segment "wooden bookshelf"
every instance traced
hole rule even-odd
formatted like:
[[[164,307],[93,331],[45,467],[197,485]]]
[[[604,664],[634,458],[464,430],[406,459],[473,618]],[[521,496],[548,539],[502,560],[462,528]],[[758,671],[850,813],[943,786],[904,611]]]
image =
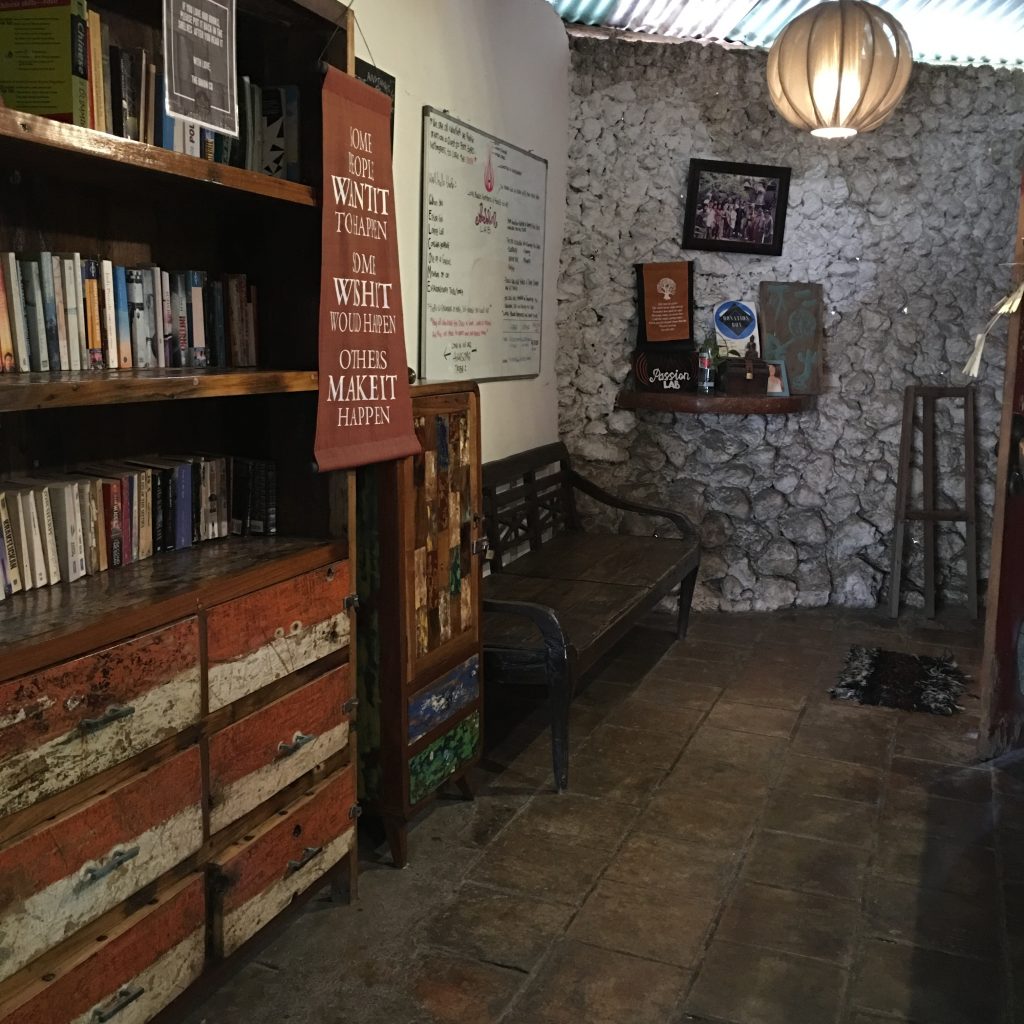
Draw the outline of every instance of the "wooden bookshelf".
[[[753,396],[702,395],[694,393],[667,394],[655,392],[644,392],[629,389],[618,392],[616,407],[625,410],[642,410],[688,414],[722,414],[743,415],[752,414],[765,415],[798,413],[816,408],[817,396],[809,395],[777,397]]]
[[[315,392],[318,386],[317,371],[264,370],[255,368],[213,368],[205,370],[169,369],[145,369],[45,372],[0,375],[0,412],[31,411],[82,406],[113,405],[235,396]]]
[[[64,159],[69,176],[79,170],[82,161],[88,162],[91,170],[105,175],[142,172],[168,176],[183,181],[215,185],[238,192],[308,207],[319,206],[318,193],[309,186],[183,154],[39,116],[0,107],[0,151],[7,162],[38,164],[42,160]]]

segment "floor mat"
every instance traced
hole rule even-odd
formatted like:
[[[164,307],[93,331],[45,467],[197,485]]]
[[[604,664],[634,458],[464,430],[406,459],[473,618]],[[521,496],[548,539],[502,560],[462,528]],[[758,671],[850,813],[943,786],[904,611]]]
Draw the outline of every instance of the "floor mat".
[[[950,715],[964,710],[958,701],[965,691],[967,680],[952,657],[919,656],[854,645],[850,650],[846,663],[830,693],[834,699],[851,700],[866,705],[882,706],[941,715]]]

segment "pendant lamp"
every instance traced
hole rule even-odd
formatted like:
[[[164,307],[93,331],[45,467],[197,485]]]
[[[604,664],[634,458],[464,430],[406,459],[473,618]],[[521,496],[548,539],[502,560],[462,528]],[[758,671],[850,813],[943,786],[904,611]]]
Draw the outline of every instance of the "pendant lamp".
[[[769,52],[767,71],[769,94],[774,106],[786,121],[821,138],[843,138],[875,129],[887,119],[901,99],[909,82],[912,64],[911,44],[900,22],[877,6],[862,0],[832,0],[809,9],[785,26]]]

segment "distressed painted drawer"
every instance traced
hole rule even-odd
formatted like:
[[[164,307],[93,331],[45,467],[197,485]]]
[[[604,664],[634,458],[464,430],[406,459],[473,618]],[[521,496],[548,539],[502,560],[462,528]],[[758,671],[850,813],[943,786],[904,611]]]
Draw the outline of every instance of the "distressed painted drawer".
[[[409,759],[408,766],[409,790],[409,803],[414,805],[426,798],[444,782],[477,756],[480,748],[480,711],[474,711]]]
[[[190,748],[151,770],[145,771],[68,814],[44,824],[0,852],[0,981],[175,866],[201,846],[203,838],[201,764],[198,746]]]
[[[2,1024],[95,1024],[106,1020],[116,1024],[144,1024],[198,978],[204,963],[205,887],[203,877],[196,873],[115,928],[93,947],[71,955],[65,965],[52,971],[57,976],[6,1017],[0,1007]]]
[[[278,914],[292,901],[354,848],[355,828],[350,813],[356,802],[354,766],[348,766],[322,782],[224,852],[214,864],[212,934],[214,953],[228,956]]]
[[[215,710],[233,702],[345,646],[348,640],[349,624],[343,601],[350,592],[348,562],[340,561],[209,609],[207,621],[209,708]]]
[[[41,671],[0,683],[0,817],[26,807],[127,759],[198,721],[200,713],[199,621],[194,617]]]
[[[474,655],[441,678],[413,695],[408,701],[408,742],[414,743],[465,708],[476,702],[480,696],[479,673],[479,657]]]
[[[211,830],[215,832],[254,808],[346,745],[349,733],[349,712],[346,706],[352,695],[348,665],[342,665],[215,734],[209,740],[211,790]]]

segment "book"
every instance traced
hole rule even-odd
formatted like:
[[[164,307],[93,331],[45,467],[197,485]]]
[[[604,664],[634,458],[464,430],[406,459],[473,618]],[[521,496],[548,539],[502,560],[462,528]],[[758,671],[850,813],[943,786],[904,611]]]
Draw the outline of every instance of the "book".
[[[120,51],[120,75],[123,116],[122,137],[139,142],[140,136],[141,60],[141,51],[123,48]]]
[[[163,356],[160,365],[169,367],[174,365],[174,343],[176,335],[175,331],[170,278],[169,272],[161,270],[162,326],[163,348]]]
[[[95,519],[97,512],[94,496],[93,483],[90,478],[84,478],[78,482],[77,490],[79,501],[81,521],[84,567],[86,575],[95,575],[98,571],[97,539]]]
[[[117,362],[111,365],[121,368],[130,368],[135,365],[134,354],[134,329],[132,303],[130,291],[130,272],[123,266],[115,265],[113,269],[113,289],[115,313],[115,326],[117,341]]]
[[[88,13],[89,90],[92,127],[104,133],[109,130],[106,121],[104,97],[102,28],[100,13],[91,9]]]
[[[280,88],[262,88],[261,93],[261,135],[262,147],[259,170],[263,173],[276,177],[284,178],[286,169],[285,100],[284,90]]]
[[[99,284],[106,366],[115,370],[120,364],[120,354],[114,284],[114,267],[110,260],[100,259],[99,264]]]
[[[108,49],[108,60],[110,71],[112,118],[110,133],[122,138],[126,138],[126,97],[124,91],[124,85],[121,47],[111,44]]]
[[[54,257],[60,261],[60,277],[62,281],[69,357],[69,369],[78,371],[87,365],[87,354],[84,365],[82,357],[85,347],[83,339],[79,332],[85,321],[80,308],[81,288],[81,279],[80,272],[76,273],[75,262],[73,257]]]
[[[24,589],[40,588],[48,585],[47,571],[42,539],[35,501],[31,491],[19,488],[7,490],[8,507],[15,530],[16,541],[22,537],[24,546],[19,551]]]
[[[214,160],[216,136],[218,134],[211,129],[200,126],[200,136],[199,155],[202,159],[212,161]]]
[[[39,264],[32,260],[20,260],[19,265],[23,281],[23,295],[29,345],[30,367],[32,371],[48,371],[50,367],[43,307]]]
[[[227,324],[227,347],[231,365],[238,367],[247,365],[245,334],[246,330],[245,306],[246,302],[246,286],[245,275],[227,274],[225,280]]]
[[[230,531],[232,535],[243,536],[248,534],[252,499],[252,460],[234,456],[230,461]]]
[[[17,369],[14,344],[14,334],[12,329],[11,310],[7,295],[7,287],[4,275],[0,273],[0,373],[14,373]]]
[[[143,143],[149,143],[151,135],[151,131],[147,126],[147,117],[151,109],[149,93],[151,86],[149,78],[149,61],[147,51],[143,49],[133,51],[133,73],[137,75],[138,85],[138,114],[139,126],[137,140]]]
[[[243,74],[239,79],[237,88],[239,127],[239,151],[235,161],[235,165],[245,169],[253,169],[253,146],[254,140],[252,114],[252,91],[249,77]]]
[[[165,365],[163,354],[163,320],[161,294],[160,267],[149,266],[142,269],[145,339],[145,367],[151,368]]]
[[[71,364],[67,314],[67,307],[64,294],[63,273],[63,266],[61,258],[56,255],[51,255],[51,271],[55,300],[55,316],[61,369],[68,370],[73,368]],[[77,355],[77,337],[75,345]]]
[[[113,488],[105,485],[103,501],[110,534],[108,541],[108,559],[111,567],[131,564],[136,558],[137,540],[133,540],[133,527],[137,521],[137,508],[133,508],[135,496],[135,473],[130,465],[112,462],[99,462],[75,467],[74,474],[99,477],[105,481],[113,481],[117,483],[116,495]],[[115,510],[117,514],[115,523],[111,518]]]
[[[208,366],[208,358],[205,329],[205,318],[203,302],[203,286],[205,275],[203,271],[189,271],[188,276],[187,309],[189,327],[190,345],[188,366],[196,368],[204,368]]]
[[[44,485],[49,493],[58,557],[62,578],[68,583],[85,576],[85,564],[81,514],[77,482],[72,480],[45,480]]]
[[[110,39],[109,26],[106,20],[101,20],[101,37],[100,42],[101,54],[102,95],[104,110],[105,132],[113,134],[117,134],[114,129],[113,114],[110,53]]]
[[[36,512],[42,543],[42,551],[45,564],[47,584],[52,586],[61,581],[61,574],[54,523],[53,512],[48,488],[45,482],[31,479],[13,479],[5,483],[28,492],[36,507]]]
[[[25,312],[23,283],[20,266],[13,252],[0,253],[0,264],[7,300],[14,351],[15,368],[20,372],[28,372],[30,368],[30,355],[27,322]]]
[[[126,459],[129,464],[147,468],[152,471],[153,487],[153,550],[171,551],[188,545],[184,543],[178,544],[178,497],[179,491],[190,499],[191,483],[189,478],[187,493],[182,480],[182,463],[153,456]]]
[[[254,83],[250,83],[250,106],[252,131],[253,135],[251,160],[248,168],[257,171],[263,171],[264,134],[263,127],[262,96],[262,88]]]
[[[176,367],[187,367],[189,352],[188,294],[189,290],[187,275],[181,272],[176,272],[171,275],[172,310],[175,329],[175,341],[172,365]]]
[[[15,542],[14,530],[9,512],[6,492],[0,489],[0,531],[7,578],[5,585],[8,595],[22,591],[23,587],[20,562]]]
[[[255,286],[249,286],[248,299],[246,306],[246,327],[247,365],[255,367],[258,363],[258,294]]]
[[[252,478],[248,533],[255,535],[265,535],[267,531],[267,480],[266,463],[262,460],[252,460],[251,473]]]
[[[187,155],[198,157],[200,156],[200,127],[196,122],[189,120],[182,120],[183,142],[183,152]]]
[[[299,90],[297,85],[284,86],[285,118],[284,122],[285,134],[285,176],[289,181],[298,182],[301,177],[300,154]]]
[[[105,535],[108,567],[113,568],[122,566],[123,550],[121,487],[120,480],[112,477],[99,477],[103,504],[103,517],[105,524]]]
[[[136,268],[125,270],[127,283],[127,319],[130,326],[130,341],[131,365],[140,368],[149,366],[149,341],[146,320],[143,278],[143,270]]]
[[[6,0],[0,7],[0,95],[7,107],[85,127],[89,126],[89,86],[87,74],[88,53],[86,0]]]
[[[224,293],[224,284],[219,280],[213,280],[208,283],[208,298],[203,300],[208,303],[208,323],[212,323],[212,330],[208,330],[207,335],[208,339],[212,338],[213,364],[220,367],[228,366],[225,320]]]
[[[93,259],[82,259],[81,266],[88,358],[88,369],[96,369],[104,367],[104,355],[103,332],[101,324],[102,307],[99,289],[99,262]]]
[[[23,590],[27,592],[35,587],[35,577],[29,566],[30,550],[30,539],[27,530],[28,525],[27,517],[22,515],[21,498],[21,492],[13,489],[5,492],[6,510],[10,520],[14,547],[20,570]]]
[[[52,259],[50,252],[41,252],[38,259],[39,277],[41,292],[47,353],[50,370],[59,370],[66,367],[62,366],[61,353],[57,323],[57,311]]]

